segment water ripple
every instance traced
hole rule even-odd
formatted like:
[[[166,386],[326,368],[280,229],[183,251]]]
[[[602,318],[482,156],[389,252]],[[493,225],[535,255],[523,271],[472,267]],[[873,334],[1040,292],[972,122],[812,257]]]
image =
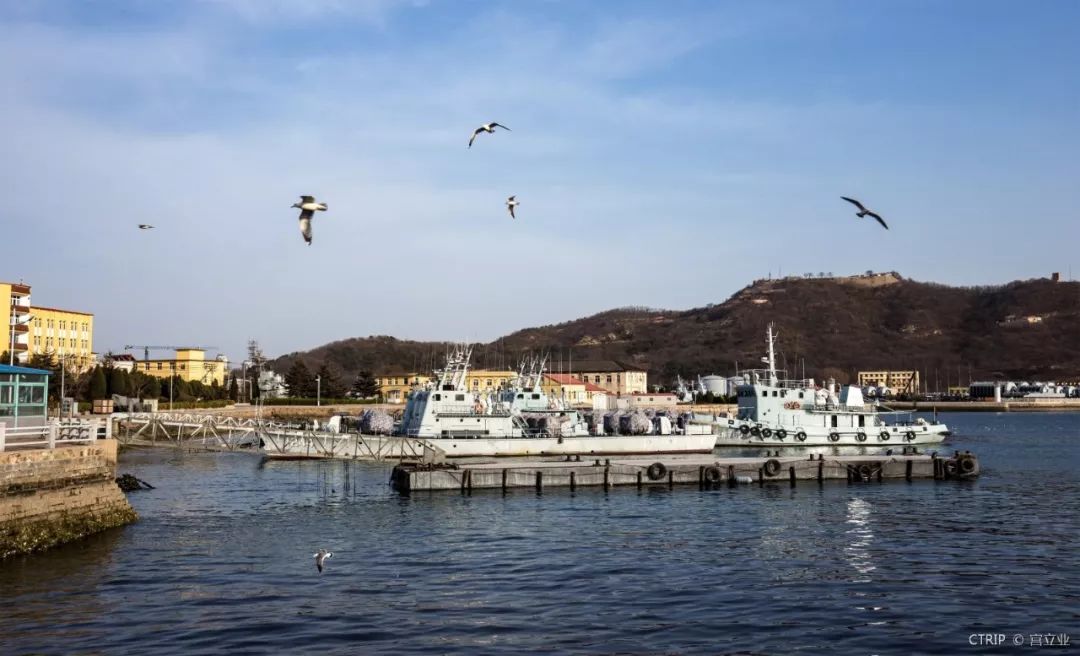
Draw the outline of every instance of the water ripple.
[[[960,437],[949,448],[971,449],[980,455],[984,474],[976,483],[834,484],[731,489],[557,490],[399,496],[388,489],[386,466],[338,462],[263,463],[247,455],[137,451],[123,454],[121,467],[158,487],[131,495],[142,521],[47,553],[0,565],[0,597],[5,607],[3,653],[152,652],[158,656],[193,653],[607,653],[955,653],[970,650],[966,637],[974,631],[1080,633],[1080,480],[1080,414],[949,416]],[[323,575],[316,574],[310,554],[322,546],[336,552]]]

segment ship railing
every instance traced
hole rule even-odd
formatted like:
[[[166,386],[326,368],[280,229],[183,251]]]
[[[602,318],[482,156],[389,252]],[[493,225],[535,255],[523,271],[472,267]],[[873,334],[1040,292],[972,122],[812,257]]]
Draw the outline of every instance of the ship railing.
[[[810,412],[831,412],[854,413],[878,413],[876,406],[867,404],[861,405],[851,405],[828,403],[823,404],[804,404],[803,408]]]
[[[766,369],[756,369],[752,370],[743,370],[740,375],[742,375],[745,381],[737,385],[767,385],[781,389],[791,389],[795,390],[810,389],[810,379],[792,379],[783,377],[784,370],[777,370],[777,380],[775,384],[770,384],[770,372]]]

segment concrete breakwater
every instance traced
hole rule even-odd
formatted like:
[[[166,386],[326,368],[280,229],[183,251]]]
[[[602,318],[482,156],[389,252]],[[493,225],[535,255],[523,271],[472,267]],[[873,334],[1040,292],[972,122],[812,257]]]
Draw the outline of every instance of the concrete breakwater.
[[[0,453],[0,560],[15,555],[30,553],[82,538],[106,529],[134,522],[138,516],[115,482],[117,442],[112,439],[94,441],[85,445],[59,447],[52,449],[19,450]]]
[[[1068,398],[1027,399],[1016,399],[1004,400],[1000,402],[971,400],[965,401],[885,401],[884,405],[895,410],[906,410],[926,412],[940,411],[945,412],[1005,412],[1080,411],[1080,399]]]
[[[744,484],[789,483],[793,486],[799,481],[845,481],[849,483],[923,479],[944,480],[964,480],[978,477],[980,470],[979,462],[972,453],[957,453],[951,456],[918,453],[816,457],[791,456],[715,458],[711,456],[675,456],[657,460],[652,458],[512,459],[469,463],[441,464],[403,463],[395,467],[391,475],[391,485],[400,492],[427,490],[456,490],[528,488],[595,486],[599,487],[691,484],[706,487]]]

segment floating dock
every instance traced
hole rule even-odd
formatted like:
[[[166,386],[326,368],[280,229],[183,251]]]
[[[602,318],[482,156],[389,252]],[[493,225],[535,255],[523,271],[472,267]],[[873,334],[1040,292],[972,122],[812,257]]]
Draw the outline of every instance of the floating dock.
[[[703,488],[744,484],[788,483],[793,486],[800,482],[846,481],[850,483],[896,480],[964,480],[978,477],[980,470],[978,458],[969,452],[956,452],[951,456],[909,453],[899,455],[770,456],[760,457],[669,456],[662,458],[591,458],[504,459],[446,464],[406,462],[396,466],[391,475],[391,485],[400,492],[428,490],[461,490],[535,488],[538,492],[547,487],[597,487],[673,485],[697,485]]]

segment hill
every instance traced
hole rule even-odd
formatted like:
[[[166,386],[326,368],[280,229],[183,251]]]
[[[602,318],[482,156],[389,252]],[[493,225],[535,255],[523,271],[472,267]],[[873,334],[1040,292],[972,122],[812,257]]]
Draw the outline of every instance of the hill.
[[[997,376],[1021,379],[1080,379],[1080,283],[1036,279],[989,287],[956,287],[912,281],[892,273],[840,278],[790,278],[756,281],[720,304],[682,311],[629,308],[612,310],[565,323],[521,330],[475,349],[474,366],[513,365],[524,351],[547,351],[566,371],[570,359],[616,359],[648,369],[651,382],[668,383],[676,374],[733,373],[736,367],[756,366],[764,350],[764,332],[769,321],[777,324],[779,364],[797,373],[848,380],[860,369],[919,369],[928,385]],[[380,373],[427,370],[440,363],[446,347],[444,343],[404,341],[382,336],[343,340],[277,359],[269,366],[283,372],[296,357],[315,367],[325,360],[350,377],[363,368]]]

